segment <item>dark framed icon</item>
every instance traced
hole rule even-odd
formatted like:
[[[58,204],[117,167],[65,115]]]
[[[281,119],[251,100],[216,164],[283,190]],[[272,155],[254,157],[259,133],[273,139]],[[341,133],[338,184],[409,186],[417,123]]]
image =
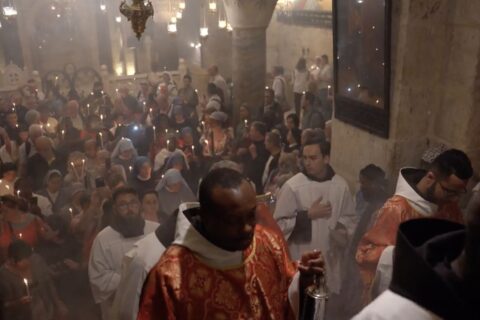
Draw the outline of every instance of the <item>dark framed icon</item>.
[[[334,0],[333,6],[334,58],[334,79],[335,117],[340,120],[382,137],[388,138],[390,125],[390,82],[391,8],[391,0]]]

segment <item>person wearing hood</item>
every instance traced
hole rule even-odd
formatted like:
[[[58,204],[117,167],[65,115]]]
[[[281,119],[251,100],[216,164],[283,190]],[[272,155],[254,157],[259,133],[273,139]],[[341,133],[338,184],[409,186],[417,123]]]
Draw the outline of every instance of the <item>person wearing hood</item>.
[[[476,195],[466,213],[466,227],[460,224],[440,219],[416,219],[405,222],[399,226],[394,254],[393,274],[389,289],[381,295],[357,315],[353,320],[376,319],[398,319],[435,320],[439,319],[452,320],[460,319],[465,320],[480,319],[480,312],[478,306],[480,302],[478,291],[480,284],[479,272],[480,268],[480,196]]]
[[[136,150],[131,140],[126,138],[122,138],[117,144],[111,155],[112,164],[116,165],[120,165],[123,167],[126,177],[132,172],[135,161],[138,155]]]
[[[138,157],[135,161],[132,171],[129,178],[129,184],[132,188],[136,190],[140,197],[142,197],[144,193],[155,188],[156,184],[156,179],[152,175],[152,165],[150,160],[146,157]]]
[[[57,170],[52,170],[47,173],[45,180],[45,188],[39,191],[38,194],[45,197],[50,201],[52,209],[53,214],[59,214],[64,207],[68,202],[68,196],[64,188],[62,188],[63,178],[61,172]]]
[[[173,116],[170,122],[170,128],[172,128],[175,132],[179,132],[183,129],[186,128],[190,128],[190,129],[194,127],[189,119],[187,118],[182,105],[174,105],[172,111],[172,116]]]
[[[160,210],[168,216],[172,215],[174,211],[178,208],[181,203],[188,202],[193,202],[197,200],[195,196],[181,174],[177,169],[169,169],[165,174],[155,189],[159,195],[160,205]]]
[[[288,242],[292,259],[299,259],[301,252],[317,249],[324,253],[326,270],[328,275],[327,284],[331,293],[327,314],[327,318],[337,318],[337,314],[342,307],[344,302],[339,299],[339,295],[341,288],[341,274],[343,259],[347,246],[356,225],[356,218],[353,199],[345,179],[336,173],[330,165],[330,144],[323,139],[307,141],[303,149],[302,159],[304,171],[297,174],[288,180],[279,191],[278,198],[274,215]]]
[[[433,218],[450,220],[459,223],[463,223],[463,217],[458,205],[459,199],[466,191],[467,184],[473,173],[471,162],[465,153],[459,150],[452,149],[444,152],[435,159],[428,170],[405,168],[401,170],[394,196],[388,200],[379,211],[375,223],[369,231],[364,235],[359,244],[356,255],[356,260],[359,266],[365,289],[364,298],[368,301],[367,293],[370,289],[380,257],[384,249],[389,246],[395,245],[396,241],[395,236],[399,226],[404,221],[421,218]]]
[[[321,252],[304,253],[297,270],[297,265],[290,260],[287,248],[277,235],[257,224],[255,219],[257,202],[254,189],[244,176],[232,169],[218,169],[210,172],[200,184],[200,204],[186,210],[181,210],[178,215],[175,241],[166,250],[151,271],[143,287],[138,316],[138,320],[161,319],[279,319],[295,319],[298,304],[298,283],[307,286],[311,283],[307,276],[324,274],[324,265]]]
[[[144,220],[140,210],[141,205],[135,190],[124,186],[123,188],[117,189],[113,195],[113,202],[114,212],[109,226],[102,230],[96,237],[93,243],[89,261],[88,269],[89,279],[95,303],[100,304],[103,320],[112,319],[112,308],[115,292],[120,282],[121,276],[121,266],[124,255],[131,250],[136,242],[155,230],[158,226],[158,223]]]

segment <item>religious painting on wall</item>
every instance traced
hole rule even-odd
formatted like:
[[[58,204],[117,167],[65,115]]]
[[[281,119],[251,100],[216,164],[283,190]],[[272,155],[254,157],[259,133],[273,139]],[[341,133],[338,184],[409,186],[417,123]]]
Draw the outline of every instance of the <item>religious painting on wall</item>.
[[[335,68],[335,118],[356,126],[388,139],[389,129],[390,65],[390,26],[391,22],[390,5],[390,0],[334,0],[334,42]]]

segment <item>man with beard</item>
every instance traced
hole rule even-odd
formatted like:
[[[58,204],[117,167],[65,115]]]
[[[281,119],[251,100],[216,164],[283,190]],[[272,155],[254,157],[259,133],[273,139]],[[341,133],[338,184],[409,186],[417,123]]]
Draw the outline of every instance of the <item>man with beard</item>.
[[[341,278],[342,262],[350,237],[353,233],[356,223],[356,218],[352,196],[344,178],[334,172],[333,168],[329,165],[330,155],[330,144],[324,140],[316,138],[305,141],[302,153],[302,159],[304,171],[295,175],[284,184],[279,193],[274,216],[288,242],[292,259],[298,259],[301,252],[318,249],[325,254],[325,264],[328,276],[327,283],[331,293],[327,318],[337,319],[336,313],[343,307],[344,302],[339,299],[339,295],[341,287]]]
[[[365,287],[365,291],[369,293],[379,260],[385,248],[389,246],[394,246],[396,242],[396,234],[401,223],[409,220],[421,218],[432,218],[448,220],[459,223],[463,223],[463,217],[458,204],[460,197],[465,194],[468,181],[474,173],[469,159],[465,153],[459,150],[452,149],[444,152],[437,157],[427,170],[408,168],[401,169],[394,196],[387,200],[379,212],[374,224],[362,238],[357,249],[356,258]]]
[[[321,252],[304,253],[297,269],[301,272],[294,278],[297,267],[288,256],[288,250],[279,236],[256,224],[256,210],[257,204],[255,192],[251,184],[237,171],[225,168],[213,170],[202,181],[199,191],[200,206],[179,212],[177,223],[177,230],[174,243],[167,249],[149,275],[144,286],[137,320],[164,319],[267,319],[286,320],[295,319],[294,313],[298,308],[292,308],[296,296],[294,288],[299,283],[301,292],[303,287],[312,283],[312,275],[323,275],[325,269]]]
[[[135,243],[146,235],[154,231],[158,226],[157,222],[145,221],[140,210],[140,202],[137,194],[135,190],[127,187],[123,187],[116,190],[113,196],[113,208],[114,212],[110,225],[101,231],[95,239],[92,247],[88,269],[89,277],[93,295],[96,303],[100,304],[103,319],[107,320],[111,319],[112,306],[114,298],[115,292],[120,282],[121,276],[121,266],[124,255],[133,247]]]
[[[467,320],[480,319],[480,311],[478,307],[480,300],[478,290],[480,282],[480,198],[477,194],[467,210],[466,217],[466,227],[453,222],[437,219],[416,219],[402,223],[398,231],[394,256],[393,276],[389,289],[368,306],[358,315],[353,319],[357,320],[370,319],[400,319],[433,320],[439,319],[452,320],[462,319]]]

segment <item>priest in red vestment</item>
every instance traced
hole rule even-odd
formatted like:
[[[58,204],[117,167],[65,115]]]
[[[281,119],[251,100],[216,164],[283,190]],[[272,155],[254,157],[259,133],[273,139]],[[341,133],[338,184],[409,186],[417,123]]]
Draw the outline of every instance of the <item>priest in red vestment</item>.
[[[200,207],[187,210],[179,213],[176,238],[150,273],[144,285],[138,317],[139,320],[159,319],[189,319],[193,320],[206,319],[270,319],[274,320],[295,319],[301,299],[297,291],[302,292],[311,282],[312,274],[324,274],[324,263],[320,251],[304,254],[298,266],[290,260],[287,249],[282,239],[276,234],[256,224],[256,201],[255,192],[249,182],[239,173],[230,169],[218,169],[210,172],[202,182],[199,193]],[[295,276],[298,269],[300,276]]]

